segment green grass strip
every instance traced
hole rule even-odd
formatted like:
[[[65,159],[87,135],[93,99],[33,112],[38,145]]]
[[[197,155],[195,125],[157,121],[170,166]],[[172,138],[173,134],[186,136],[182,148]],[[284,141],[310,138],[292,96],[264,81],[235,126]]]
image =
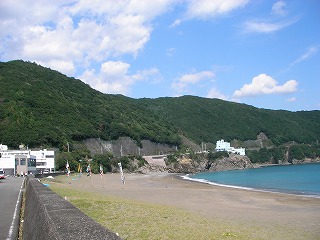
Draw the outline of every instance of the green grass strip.
[[[98,194],[58,187],[51,183],[50,188],[61,196],[66,197],[74,205],[93,219],[112,231],[118,233],[124,239],[215,239],[228,239],[232,238],[237,239],[249,239],[248,235],[244,234],[237,229],[230,228],[229,224],[220,222],[216,219],[206,218],[198,214],[190,212],[174,207],[154,204],[108,196]]]
[[[270,226],[261,226],[250,223],[243,223],[227,222],[217,218],[211,217],[206,217],[200,214],[175,207],[122,198],[67,188],[58,183],[50,182],[50,188],[62,197],[67,197],[67,200],[97,222],[110,230],[119,234],[121,238],[130,240],[137,239],[141,240],[166,239],[184,240],[189,239],[205,240],[212,239],[300,239],[301,234],[296,235],[297,231],[279,226],[275,227],[271,227],[273,231],[270,231]],[[309,239],[307,235],[301,239]]]

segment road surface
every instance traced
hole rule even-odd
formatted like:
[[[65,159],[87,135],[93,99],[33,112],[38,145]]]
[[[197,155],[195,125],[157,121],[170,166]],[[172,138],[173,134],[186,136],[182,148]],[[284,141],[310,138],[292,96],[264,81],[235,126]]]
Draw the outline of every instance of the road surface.
[[[1,179],[0,182],[0,240],[15,240],[17,236],[18,227],[20,210],[21,196],[24,178],[7,177],[6,179]]]

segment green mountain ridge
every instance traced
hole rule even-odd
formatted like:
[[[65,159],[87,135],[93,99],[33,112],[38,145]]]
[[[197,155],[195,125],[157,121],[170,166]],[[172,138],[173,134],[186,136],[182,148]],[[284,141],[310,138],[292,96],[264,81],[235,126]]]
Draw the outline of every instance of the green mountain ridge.
[[[259,109],[252,106],[215,99],[211,99],[192,96],[168,97],[153,99],[135,99],[119,95],[104,94],[93,89],[88,85],[79,80],[68,77],[60,73],[33,63],[18,60],[7,62],[0,62],[0,142],[16,148],[21,142],[30,147],[41,146],[62,147],[66,142],[75,141],[81,141],[88,138],[100,138],[106,140],[113,140],[125,135],[139,142],[145,139],[160,143],[175,145],[181,145],[181,134],[199,144],[203,141],[213,143],[220,139],[230,140],[237,139],[243,141],[256,138],[260,131],[264,133],[277,145],[290,141],[310,144],[320,140],[320,111],[305,111],[293,112],[278,110]]]
[[[161,98],[153,100],[148,107],[159,114],[163,116],[175,126],[179,126],[182,131],[186,131],[188,137],[198,142],[204,141],[209,142],[215,142],[216,140],[223,139],[230,141],[234,139],[242,140],[255,139],[260,132],[264,133],[277,145],[290,141],[295,141],[299,143],[310,143],[319,140],[320,136],[320,111],[308,111],[292,112],[281,110],[274,110],[260,109],[249,105],[215,99],[202,98],[193,96],[185,96],[177,98]]]

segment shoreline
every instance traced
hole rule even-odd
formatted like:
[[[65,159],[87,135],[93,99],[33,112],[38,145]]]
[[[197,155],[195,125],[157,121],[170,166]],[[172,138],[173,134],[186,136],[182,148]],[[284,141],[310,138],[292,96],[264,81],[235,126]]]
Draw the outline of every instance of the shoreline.
[[[180,176],[184,179],[188,181],[192,181],[197,182],[204,184],[206,184],[223,187],[236,189],[240,189],[248,191],[252,191],[269,193],[282,194],[312,198],[320,199],[320,193],[316,192],[312,192],[306,193],[302,191],[297,190],[279,189],[276,188],[272,189],[259,188],[248,186],[235,185],[229,184],[219,183],[208,180],[201,178],[193,178],[188,176],[192,175],[196,175],[200,173],[203,173],[208,174],[217,172],[217,171],[208,172],[210,171],[206,172],[190,173],[185,173],[187,174]],[[315,164],[320,165],[320,162],[302,162],[304,163],[291,164],[293,163],[281,164],[261,164],[257,165],[255,164],[253,168],[239,169],[233,169],[221,171],[218,172],[235,171],[238,171],[262,168],[269,167],[281,167],[301,165],[310,165]]]
[[[271,191],[273,190],[260,189],[252,187],[246,187],[235,185],[221,184],[207,180],[198,178],[192,178],[188,176],[191,174],[187,174],[185,175],[184,175],[179,176],[183,179],[187,181],[196,182],[203,184],[213,185],[213,186],[229,188],[234,189],[239,189],[247,191],[261,192],[268,193],[279,194],[283,194],[292,196],[303,197],[311,198],[320,199],[320,193],[319,195],[313,194],[305,194],[293,193],[277,190]]]
[[[110,196],[150,203],[171,206],[175,207],[199,214],[207,218],[225,222],[229,222],[233,225],[239,225],[243,226],[250,231],[257,231],[257,228],[267,232],[272,232],[275,228],[279,231],[290,232],[290,236],[283,239],[316,239],[320,234],[320,199],[280,193],[253,191],[206,184],[199,182],[186,180],[182,178],[182,174],[168,173],[154,173],[145,175],[141,174],[125,174],[125,184],[122,184],[120,174],[114,173],[112,174],[104,174],[103,178],[98,175],[93,175],[91,179],[83,175],[81,178],[69,179],[62,177],[62,182],[56,183],[63,185],[63,187]]]

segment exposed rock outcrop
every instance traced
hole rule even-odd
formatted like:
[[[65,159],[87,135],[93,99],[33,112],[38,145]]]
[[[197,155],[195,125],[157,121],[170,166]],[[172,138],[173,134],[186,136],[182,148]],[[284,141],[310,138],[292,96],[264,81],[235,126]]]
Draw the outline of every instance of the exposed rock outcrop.
[[[138,143],[134,140],[128,137],[122,137],[117,140],[107,141],[97,138],[85,139],[84,143],[89,150],[92,155],[105,153],[109,152],[113,154],[113,156],[118,157],[128,155],[153,155],[165,153],[176,152],[176,146],[172,146],[165,144],[155,143],[148,140],[141,140],[141,147],[139,147]]]
[[[207,170],[212,171],[221,171],[232,170],[241,169],[252,168],[254,167],[250,160],[247,156],[242,156],[234,154],[230,154],[230,156],[229,157],[225,157],[221,159],[218,159],[212,163],[211,164],[210,168]]]
[[[207,171],[222,171],[240,169],[252,168],[254,167],[249,158],[245,156],[241,156],[236,154],[230,154],[229,157],[220,158],[212,162],[206,158],[198,159],[197,160],[191,159],[187,156],[182,157],[176,162],[170,164],[167,168],[169,172],[180,173],[193,173]]]
[[[257,135],[257,139],[255,140],[247,140],[243,142],[242,147],[245,147],[246,149],[253,150],[258,150],[262,148],[270,148],[274,146],[273,142],[269,139],[268,138],[265,133],[262,132]]]
[[[205,170],[206,163],[207,161],[206,159],[202,159],[199,161],[195,161],[195,160],[190,158],[186,155],[184,156],[183,156],[175,163],[171,164],[168,166],[167,167],[168,171],[174,173],[193,173],[200,172]]]
[[[167,170],[167,168],[162,166],[152,165],[146,165],[140,168],[135,172],[143,174],[149,174],[155,172],[166,172]]]
[[[292,160],[292,164],[299,164],[312,163],[316,163],[320,162],[320,158],[313,158],[315,159],[310,158],[306,158],[301,160],[293,159]]]

